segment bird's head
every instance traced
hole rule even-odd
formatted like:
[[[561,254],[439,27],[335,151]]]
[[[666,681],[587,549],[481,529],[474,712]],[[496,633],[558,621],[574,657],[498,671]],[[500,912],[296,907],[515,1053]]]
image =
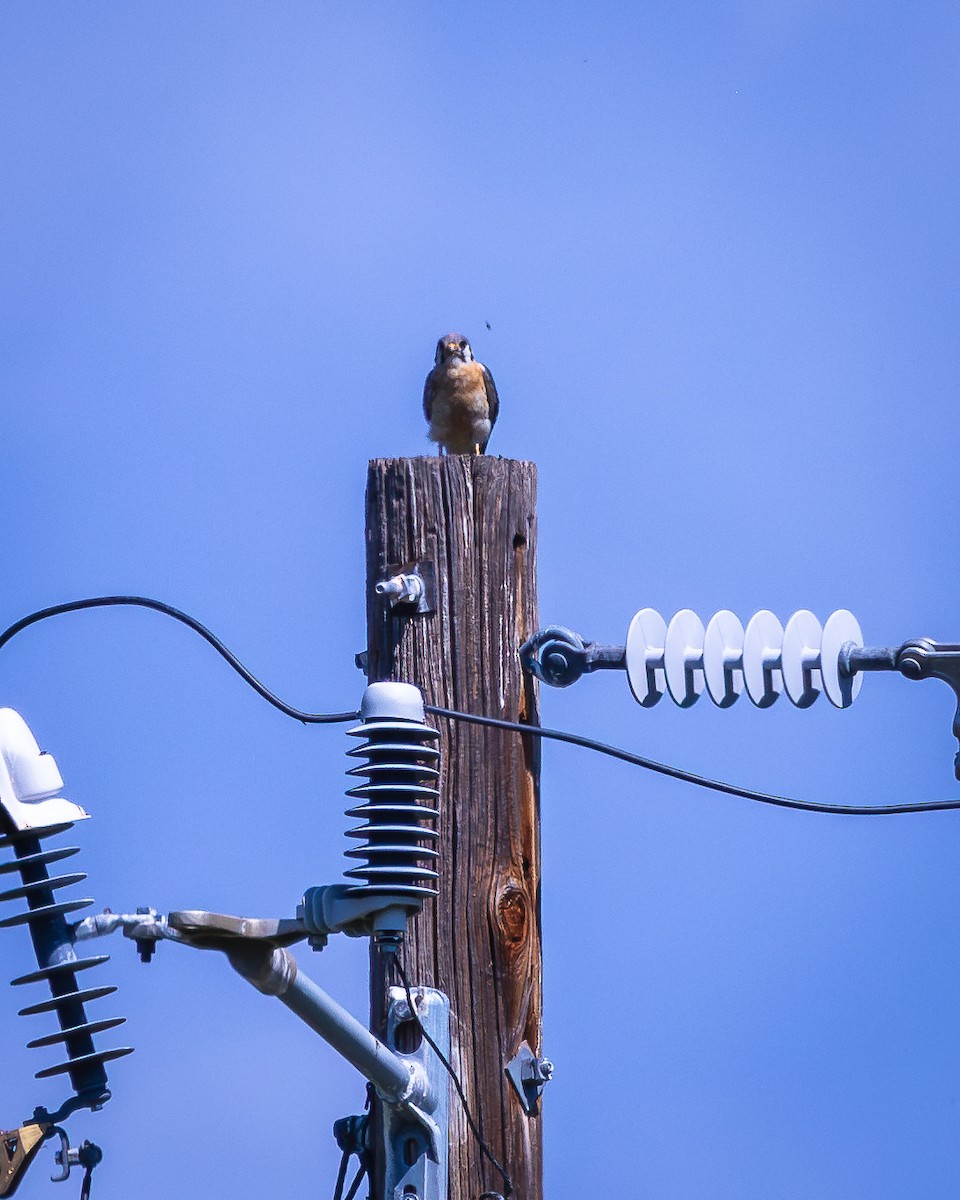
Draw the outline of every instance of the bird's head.
[[[464,362],[471,362],[474,358],[471,346],[464,335],[455,332],[446,334],[438,340],[435,357],[435,364],[439,366],[446,362],[459,359]]]

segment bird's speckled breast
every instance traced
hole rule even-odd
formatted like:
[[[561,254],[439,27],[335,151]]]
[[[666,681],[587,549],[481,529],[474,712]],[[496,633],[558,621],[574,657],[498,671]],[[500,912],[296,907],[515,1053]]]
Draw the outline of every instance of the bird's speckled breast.
[[[476,362],[451,362],[433,370],[433,401],[431,425],[429,435],[432,440],[442,443],[450,453],[471,453],[477,444],[483,445],[490,436],[489,409],[482,367]]]

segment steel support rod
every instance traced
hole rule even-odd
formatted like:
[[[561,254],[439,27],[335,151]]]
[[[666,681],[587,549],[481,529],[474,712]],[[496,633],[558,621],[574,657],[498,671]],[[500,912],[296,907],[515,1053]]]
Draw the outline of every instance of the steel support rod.
[[[898,655],[901,647],[871,647],[843,646],[840,652],[840,670],[849,676],[859,672],[882,671],[898,671]]]
[[[231,963],[238,972],[259,990],[269,995],[274,995],[372,1083],[388,1103],[406,1102],[421,1103],[426,1086],[414,1066],[400,1058],[317,984],[298,970],[297,963],[288,950],[261,945],[231,946],[227,951]]]
[[[364,1075],[378,1090],[385,1099],[394,1102],[411,1098],[414,1082],[410,1064],[404,1062],[309,977],[298,973],[288,989],[278,998]]]

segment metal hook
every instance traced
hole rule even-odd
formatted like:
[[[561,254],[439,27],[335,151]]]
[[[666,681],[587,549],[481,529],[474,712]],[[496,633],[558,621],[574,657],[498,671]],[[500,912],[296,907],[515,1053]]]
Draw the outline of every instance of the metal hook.
[[[55,1152],[55,1162],[60,1168],[60,1172],[51,1174],[51,1181],[58,1182],[68,1180],[72,1167],[76,1166],[84,1168],[84,1175],[81,1191],[81,1200],[86,1200],[89,1195],[91,1178],[93,1170],[103,1159],[103,1151],[95,1144],[86,1139],[78,1148],[71,1148],[66,1131],[60,1126],[52,1126],[48,1133],[48,1137],[56,1133],[60,1140],[60,1149]]]
[[[71,1153],[78,1155],[79,1151],[71,1151],[68,1134],[61,1126],[54,1126],[49,1130],[48,1137],[57,1134],[60,1140],[60,1149],[55,1152],[55,1162],[61,1169],[60,1173],[52,1173],[50,1177],[51,1181],[56,1182],[64,1181],[69,1178],[71,1167],[78,1164],[78,1158],[74,1157],[71,1161]]]

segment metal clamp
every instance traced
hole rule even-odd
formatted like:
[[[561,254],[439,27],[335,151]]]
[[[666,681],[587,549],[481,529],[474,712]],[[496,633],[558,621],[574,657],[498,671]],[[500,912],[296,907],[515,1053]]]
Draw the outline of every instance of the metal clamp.
[[[71,1148],[66,1130],[59,1126],[54,1126],[49,1132],[58,1134],[61,1144],[60,1149],[55,1152],[55,1162],[60,1169],[59,1173],[53,1173],[50,1177],[52,1182],[60,1182],[68,1179],[72,1168],[79,1165],[89,1174],[102,1161],[103,1153],[100,1147],[88,1140],[84,1141],[79,1147]]]
[[[940,679],[951,687],[957,704],[952,725],[953,734],[960,744],[960,644],[940,643],[925,638],[902,645],[896,653],[896,667],[905,678],[918,680],[931,678]],[[960,781],[960,750],[955,757],[955,777]]]
[[[387,568],[387,577],[375,584],[374,590],[377,596],[388,601],[390,607],[410,615],[427,615],[436,611],[436,573],[434,564],[429,561],[417,561]]]
[[[354,1200],[364,1176],[371,1174],[372,1158],[370,1143],[370,1120],[367,1114],[344,1117],[336,1121],[333,1128],[334,1136],[342,1155],[338,1176],[334,1191],[334,1200]],[[350,1160],[353,1156],[357,1157],[359,1165],[353,1180],[348,1189],[344,1191]]]
[[[579,635],[563,626],[549,626],[531,636],[519,649],[521,665],[541,681],[555,687],[568,687],[584,674],[603,669],[622,669],[625,665],[625,648],[621,646],[606,646],[586,641]]]
[[[27,1170],[36,1157],[43,1143],[49,1135],[53,1127],[50,1122],[41,1120],[30,1122],[16,1129],[0,1131],[0,1197],[12,1196],[20,1185]]]
[[[505,1073],[513,1086],[524,1110],[530,1117],[537,1114],[540,1097],[547,1082],[552,1079],[554,1072],[554,1065],[551,1060],[535,1055],[526,1041],[522,1041],[516,1055],[505,1068]]]

